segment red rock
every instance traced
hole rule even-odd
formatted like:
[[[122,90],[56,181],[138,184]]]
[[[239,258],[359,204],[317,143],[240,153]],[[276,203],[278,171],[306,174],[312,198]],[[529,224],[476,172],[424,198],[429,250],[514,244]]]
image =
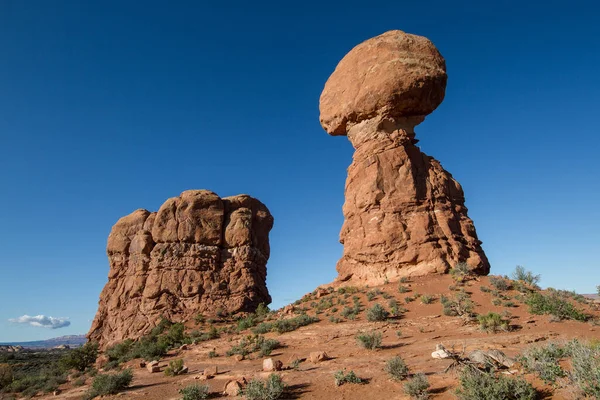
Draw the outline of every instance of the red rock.
[[[312,363],[317,363],[323,361],[325,361],[329,359],[328,355],[323,351],[318,351],[314,352],[311,352],[309,357]]]
[[[263,371],[268,372],[276,371],[280,371],[283,367],[283,363],[279,360],[275,360],[271,358],[268,358],[263,360]]]
[[[245,385],[246,384],[239,380],[231,380],[226,383],[224,388],[223,395],[227,396],[231,396],[234,397],[238,395],[240,391]]]
[[[270,253],[268,235],[273,223],[273,217],[261,202],[247,195],[240,195],[221,199],[215,193],[205,190],[191,190],[182,193],[179,197],[168,199],[155,214],[140,209],[122,218],[114,225],[108,239],[107,250],[110,266],[109,279],[100,296],[99,308],[87,338],[98,343],[102,349],[126,338],[138,338],[147,333],[159,322],[161,315],[175,322],[190,320],[199,313],[210,315],[220,310],[229,313],[252,311],[261,303],[269,304],[271,300],[266,285],[266,264]]]
[[[211,378],[217,375],[218,373],[218,367],[216,366],[211,366],[206,368],[205,368],[203,372],[204,376],[208,377],[206,378]]]
[[[352,164],[348,169],[343,210],[345,221],[340,233],[340,241],[344,246],[344,254],[337,264],[338,280],[352,280],[375,284],[398,280],[404,276],[444,273],[461,261],[467,263],[474,273],[485,274],[489,273],[489,264],[478,240],[473,222],[467,215],[463,190],[458,182],[434,159],[422,153],[416,145],[414,127],[439,105],[444,97],[446,81],[445,62],[435,47],[428,39],[398,31],[390,31],[358,45],[342,59],[325,85],[320,101],[321,124],[330,135],[347,135],[355,150]]]

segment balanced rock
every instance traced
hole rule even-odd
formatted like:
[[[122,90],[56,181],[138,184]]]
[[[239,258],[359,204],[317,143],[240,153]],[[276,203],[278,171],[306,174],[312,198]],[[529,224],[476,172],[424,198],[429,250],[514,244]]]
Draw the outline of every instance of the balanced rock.
[[[89,340],[99,342],[101,349],[127,338],[135,339],[149,332],[163,316],[175,322],[190,320],[199,313],[215,315],[218,311],[232,313],[243,311],[253,311],[261,303],[269,304],[271,299],[266,286],[266,266],[270,253],[268,236],[273,224],[273,218],[264,204],[248,195],[241,195],[223,198],[208,190],[189,190],[174,198],[168,199],[156,213],[140,209],[122,218],[114,225],[108,238],[107,251],[110,267],[108,281],[100,296],[99,307],[88,336]]]
[[[438,161],[424,154],[416,145],[414,128],[443,101],[447,78],[444,58],[427,38],[398,31],[390,31],[357,45],[339,63],[326,83],[320,99],[320,119],[322,127],[331,135],[346,135],[355,149],[352,163],[348,170],[343,211],[345,219],[340,235],[340,241],[344,246],[343,255],[337,265],[339,281],[355,280],[367,283],[380,283],[397,280],[402,277],[446,272],[460,262],[466,263],[475,274],[489,273],[489,264],[478,239],[473,222],[468,216],[463,190],[450,173],[444,170]]]

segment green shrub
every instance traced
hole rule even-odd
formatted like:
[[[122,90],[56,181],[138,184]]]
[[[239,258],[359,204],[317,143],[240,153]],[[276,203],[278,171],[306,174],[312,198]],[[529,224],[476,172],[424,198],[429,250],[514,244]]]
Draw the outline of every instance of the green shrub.
[[[357,341],[361,347],[371,350],[373,350],[381,347],[382,339],[382,334],[378,332],[373,331],[369,333],[359,333],[356,337]]]
[[[418,373],[411,378],[404,386],[404,392],[413,399],[418,400],[425,400],[430,397],[429,390],[430,385],[425,375],[421,373]]]
[[[600,285],[598,285],[597,287],[596,285],[597,295],[599,295],[600,297]]]
[[[65,354],[59,361],[60,366],[65,370],[69,370],[74,369],[82,372],[94,365],[95,362],[98,355],[98,343],[88,342],[83,346],[72,350]]]
[[[194,318],[194,320],[197,325],[201,324],[205,322],[205,318],[203,314],[199,313]]]
[[[490,284],[498,290],[503,291],[509,290],[511,287],[510,281],[500,276],[490,276],[489,278]]]
[[[11,366],[7,364],[0,364],[0,390],[9,385],[13,380],[13,372]]]
[[[184,364],[183,359],[176,359],[169,362],[169,366],[164,370],[164,374],[167,376],[176,376],[182,374],[184,370]]]
[[[484,315],[480,315],[477,317],[480,325],[481,330],[491,333],[494,333],[500,331],[508,331],[510,327],[509,322],[503,319],[501,315],[493,312],[490,312]]]
[[[209,397],[209,385],[202,385],[192,384],[194,385],[189,385],[179,390],[179,392],[182,396],[181,400],[203,400]]]
[[[572,304],[555,293],[545,295],[539,292],[534,292],[529,294],[525,301],[525,302],[529,307],[529,313],[540,315],[547,314],[552,315],[560,320],[567,319],[582,321],[586,321],[589,317],[579,310]]]
[[[486,293],[488,293],[492,290],[489,287],[485,286],[480,286],[480,288],[481,292]]]
[[[435,297],[431,295],[422,295],[420,298],[422,303],[425,304],[430,304],[434,301]]]
[[[255,313],[257,316],[263,318],[267,316],[270,312],[270,310],[268,306],[263,303],[260,303],[257,307]]]
[[[464,292],[456,292],[452,299],[443,295],[441,296],[440,301],[442,303],[444,315],[453,316],[467,316],[469,317],[473,315],[473,311],[474,305],[473,301],[469,298],[468,294]]]
[[[109,361],[125,362],[130,360],[131,354],[134,347],[134,342],[130,339],[126,339],[125,341],[116,344],[106,350],[105,354],[109,357]]]
[[[125,389],[130,385],[133,378],[132,370],[126,369],[121,372],[113,374],[100,374],[95,377],[93,381],[90,389],[86,395],[86,399],[91,399],[97,396],[116,394]]]
[[[589,397],[599,399],[600,397],[600,347],[598,344],[594,345],[573,340],[566,346],[571,359],[571,370],[569,374],[570,379],[578,391]]]
[[[237,331],[241,331],[254,327],[258,322],[255,315],[253,314],[249,314],[249,315],[245,317],[238,320],[237,323]]]
[[[410,291],[410,290],[407,286],[401,285],[399,285],[398,290],[401,293],[406,293]]]
[[[539,289],[538,284],[541,278],[541,275],[535,275],[530,271],[525,270],[522,266],[517,266],[515,270],[512,275],[512,278],[517,281],[525,283],[528,286],[533,289]]]
[[[400,381],[407,378],[409,370],[406,364],[402,358],[398,356],[396,356],[391,359],[387,361],[384,369],[393,380]]]
[[[510,378],[502,375],[496,376],[494,374],[472,369],[473,368],[465,368],[460,375],[460,387],[456,390],[456,394],[459,400],[480,400],[484,399],[521,400],[536,400],[538,396],[536,391],[531,384],[521,378]]]
[[[355,384],[360,384],[364,383],[362,379],[357,376],[354,372],[355,371],[351,371],[345,375],[344,370],[338,370],[334,375],[335,384],[336,386],[340,386],[346,383]]]
[[[460,262],[455,265],[455,267],[450,270],[450,274],[454,279],[459,280],[464,280],[467,276],[471,275],[471,271],[468,265],[464,262]]]
[[[281,377],[276,374],[270,374],[266,381],[264,381],[257,379],[252,379],[241,392],[248,400],[275,400],[281,397],[285,389],[285,385]]]
[[[254,352],[259,352],[259,356],[263,357],[271,354],[272,350],[280,347],[280,342],[274,339],[266,339],[261,335],[248,335],[240,340],[239,343],[226,352],[229,357],[235,354],[239,354],[245,356]]]
[[[368,309],[366,313],[367,320],[372,322],[375,321],[382,321],[386,320],[389,316],[389,312],[382,306],[379,304],[375,304],[372,308]]]
[[[545,383],[555,383],[557,379],[566,376],[565,372],[558,363],[565,355],[565,350],[561,347],[554,343],[550,343],[544,346],[531,347],[527,349],[517,358],[525,370],[532,373],[536,373]]]

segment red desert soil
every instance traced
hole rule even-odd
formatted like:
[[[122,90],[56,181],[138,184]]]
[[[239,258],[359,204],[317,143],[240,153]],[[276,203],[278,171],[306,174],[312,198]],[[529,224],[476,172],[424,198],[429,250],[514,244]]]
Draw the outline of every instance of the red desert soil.
[[[498,349],[512,357],[531,345],[552,341],[564,341],[576,338],[591,340],[600,340],[600,328],[590,323],[572,321],[552,322],[549,315],[532,315],[527,312],[527,306],[514,299],[515,307],[493,306],[494,295],[480,291],[481,286],[491,287],[488,276],[466,282],[464,289],[471,294],[478,314],[510,312],[510,322],[514,329],[510,332],[486,333],[480,330],[477,323],[465,323],[462,318],[443,315],[440,294],[451,295],[450,285],[455,283],[449,274],[412,278],[405,285],[411,290],[406,293],[398,293],[398,283],[390,283],[378,287],[362,288],[345,299],[350,307],[354,296],[359,296],[365,310],[378,302],[389,310],[388,301],[393,298],[407,310],[402,317],[384,322],[367,322],[364,310],[353,322],[339,316],[343,306],[337,302],[345,297],[335,292],[320,298],[332,298],[336,313],[328,309],[317,315],[321,321],[284,334],[268,333],[264,337],[277,339],[285,347],[275,350],[270,357],[283,361],[284,369],[280,373],[289,389],[283,398],[322,399],[409,399],[403,392],[403,382],[392,382],[383,370],[386,360],[398,355],[404,359],[412,372],[424,372],[429,380],[433,399],[452,399],[458,381],[456,372],[443,373],[451,361],[432,359],[431,354],[437,343],[456,351],[480,349]],[[266,377],[269,373],[262,372],[262,359],[255,354],[240,362],[224,354],[245,335],[252,334],[249,330],[241,333],[223,334],[221,338],[188,346],[187,350],[172,351],[160,364],[162,368],[175,358],[183,358],[189,369],[188,375],[167,378],[163,373],[151,373],[139,366],[139,359],[126,364],[134,369],[134,378],[131,388],[125,392],[108,398],[119,398],[153,400],[179,399],[178,389],[196,383],[210,385],[211,398],[220,398],[226,381],[238,378]],[[355,337],[359,331],[380,331],[383,336],[383,348],[373,351],[360,348]],[[368,380],[368,384],[346,384],[336,388],[333,375],[340,369],[352,370],[360,377]],[[546,390],[546,399],[570,399],[569,393],[562,389],[553,390],[529,374],[524,376],[539,389]],[[296,358],[307,358],[313,351],[324,351],[330,356],[330,360],[314,364],[308,359],[300,364],[297,370],[285,368]],[[92,381],[88,378],[85,386],[75,388],[67,384],[62,386],[63,394],[49,397],[67,399],[81,398]],[[214,378],[204,381],[194,379],[207,367],[217,365],[219,373]],[[435,296],[432,304],[424,304],[418,299],[407,304],[404,299],[417,294]],[[598,304],[576,304],[597,319],[600,315]],[[301,303],[298,307],[308,307],[308,315],[315,315],[314,303],[321,300],[312,295],[310,300]],[[385,300],[381,293],[369,302],[365,293],[376,288],[392,297]],[[336,315],[342,322],[330,322],[329,315]],[[519,293],[511,290],[503,293],[513,298]],[[208,353],[214,349],[219,357],[209,358]]]

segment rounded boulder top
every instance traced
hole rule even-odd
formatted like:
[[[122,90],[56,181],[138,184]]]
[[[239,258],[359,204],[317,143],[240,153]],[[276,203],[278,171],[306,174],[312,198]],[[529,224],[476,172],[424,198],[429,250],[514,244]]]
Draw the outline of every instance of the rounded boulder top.
[[[397,30],[393,30],[367,40],[353,48],[339,63],[327,81],[320,98],[320,123],[330,135],[346,135],[349,127],[362,121],[379,116],[395,118],[427,115],[437,108],[444,98],[447,78],[445,60],[430,40],[424,37],[410,34]]]

